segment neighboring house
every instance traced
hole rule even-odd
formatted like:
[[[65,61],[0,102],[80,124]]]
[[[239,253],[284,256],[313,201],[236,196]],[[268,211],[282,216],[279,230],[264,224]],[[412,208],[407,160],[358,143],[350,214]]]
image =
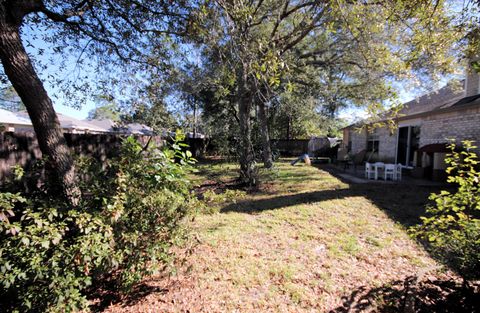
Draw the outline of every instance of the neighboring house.
[[[22,115],[18,113],[9,111],[0,108],[0,125],[3,131],[13,132],[17,131],[32,131],[33,127],[29,118]]]
[[[117,123],[109,119],[94,119],[87,122],[89,123],[101,127],[108,130],[108,132],[114,133],[127,134],[144,135],[151,136],[156,135],[152,128],[146,125],[138,123],[131,123],[127,124]]]
[[[124,134],[131,134],[152,136],[156,134],[154,130],[150,127],[144,124],[136,123],[131,123],[127,124],[121,123],[117,123],[109,119],[94,119],[87,122],[109,130],[109,132]],[[164,129],[161,133],[156,133],[160,136],[164,138],[175,137],[175,132]],[[205,139],[205,135],[200,133],[187,132],[185,135],[188,138]]]
[[[465,140],[473,140],[480,144],[480,82],[479,75],[475,73],[470,73],[463,82],[463,88],[452,88],[448,85],[435,92],[428,94],[404,104],[404,108],[400,111],[400,116],[396,120],[398,126],[392,129],[386,127],[374,128],[367,125],[359,130],[359,124],[349,126],[343,130],[343,138],[344,148],[351,155],[356,154],[363,150],[367,151],[366,156],[367,160],[400,163],[409,168],[420,167],[432,167],[438,170],[444,170],[445,144],[450,139],[454,139],[458,142]]]
[[[108,129],[101,127],[83,120],[79,120],[59,113],[57,113],[58,118],[60,122],[62,128],[65,133],[84,133],[97,134],[108,133],[109,131]]]
[[[33,127],[30,119],[27,112],[24,111],[20,112],[13,112],[1,109],[0,110],[0,125],[4,126],[4,131],[14,132],[18,132],[33,131]],[[63,132],[68,133],[107,133],[109,130],[84,121],[80,120],[58,113],[57,114]]]

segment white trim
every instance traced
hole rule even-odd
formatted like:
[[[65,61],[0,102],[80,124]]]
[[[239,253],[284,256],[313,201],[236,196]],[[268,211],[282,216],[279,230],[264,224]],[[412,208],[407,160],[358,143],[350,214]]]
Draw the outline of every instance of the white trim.
[[[412,119],[399,121],[398,126],[398,128],[402,127],[413,126],[421,126],[423,120],[420,118],[416,118]]]
[[[400,126],[397,126],[397,130],[396,133],[397,133],[395,145],[395,164],[398,164],[398,148],[399,134],[399,130]]]

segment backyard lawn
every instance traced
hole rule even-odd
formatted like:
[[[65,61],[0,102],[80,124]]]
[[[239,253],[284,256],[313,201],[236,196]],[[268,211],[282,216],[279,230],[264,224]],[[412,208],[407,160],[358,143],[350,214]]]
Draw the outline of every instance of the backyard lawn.
[[[456,294],[451,279],[456,279],[454,274],[442,269],[417,243],[408,237],[405,229],[418,221],[429,193],[437,190],[419,186],[370,184],[350,185],[338,179],[323,168],[300,165],[292,167],[287,161],[279,162],[272,174],[261,173],[266,181],[258,191],[249,194],[232,190],[236,173],[234,164],[212,163],[201,165],[194,179],[199,185],[197,193],[205,193],[218,212],[198,215],[191,221],[192,240],[188,245],[191,252],[179,266],[176,274],[170,277],[153,277],[142,284],[134,295],[106,307],[105,312],[342,312],[368,311],[395,312],[432,311],[443,306],[442,301],[449,297],[449,305],[456,305],[452,298],[468,306],[462,296]],[[223,203],[212,194],[228,190],[227,203]]]

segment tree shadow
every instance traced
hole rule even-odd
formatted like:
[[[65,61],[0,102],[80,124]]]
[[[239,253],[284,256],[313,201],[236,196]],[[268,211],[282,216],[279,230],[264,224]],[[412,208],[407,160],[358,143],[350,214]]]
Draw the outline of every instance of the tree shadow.
[[[221,213],[238,212],[250,214],[257,214],[263,211],[274,210],[297,205],[340,199],[344,199],[350,197],[364,197],[381,209],[393,220],[405,226],[410,226],[416,224],[420,221],[420,216],[424,215],[426,203],[429,203],[428,196],[433,192],[438,192],[438,187],[424,186],[398,185],[382,184],[372,182],[368,184],[350,184],[348,188],[330,189],[326,189],[317,191],[284,195],[256,200],[246,200],[226,205],[221,209]]]
[[[374,288],[368,288],[364,286],[355,289],[348,295],[342,297],[343,304],[329,312],[332,313],[344,313],[372,311],[377,312],[454,312],[462,313],[465,312],[478,312],[480,306],[480,302],[478,294],[478,286],[466,286],[454,280],[427,280],[418,281],[418,277],[414,276],[410,276],[403,280],[398,280],[392,281],[382,286]]]
[[[126,293],[122,293],[114,281],[105,282],[105,281],[96,286],[88,293],[92,304],[89,307],[92,312],[102,312],[111,305],[121,303],[122,307],[133,306],[147,296],[154,293],[165,295],[169,289],[152,285],[145,281],[136,285]]]

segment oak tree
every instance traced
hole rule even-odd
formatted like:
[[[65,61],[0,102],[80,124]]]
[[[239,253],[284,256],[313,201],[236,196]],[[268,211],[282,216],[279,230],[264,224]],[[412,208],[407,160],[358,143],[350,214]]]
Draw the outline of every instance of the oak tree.
[[[64,138],[52,102],[25,47],[24,28],[29,26],[41,34],[36,39],[51,47],[53,51],[61,57],[76,51],[79,60],[94,56],[98,65],[104,65],[103,72],[112,71],[121,64],[137,67],[139,73],[147,67],[152,66],[158,68],[162,68],[162,59],[168,57],[168,36],[182,35],[188,22],[188,5],[184,2],[131,0],[74,0],[70,1],[54,0],[0,0],[0,57],[4,72],[25,106],[31,119],[42,153],[48,157],[49,174],[70,204],[77,205],[80,196],[75,177],[75,171],[71,155]]]

